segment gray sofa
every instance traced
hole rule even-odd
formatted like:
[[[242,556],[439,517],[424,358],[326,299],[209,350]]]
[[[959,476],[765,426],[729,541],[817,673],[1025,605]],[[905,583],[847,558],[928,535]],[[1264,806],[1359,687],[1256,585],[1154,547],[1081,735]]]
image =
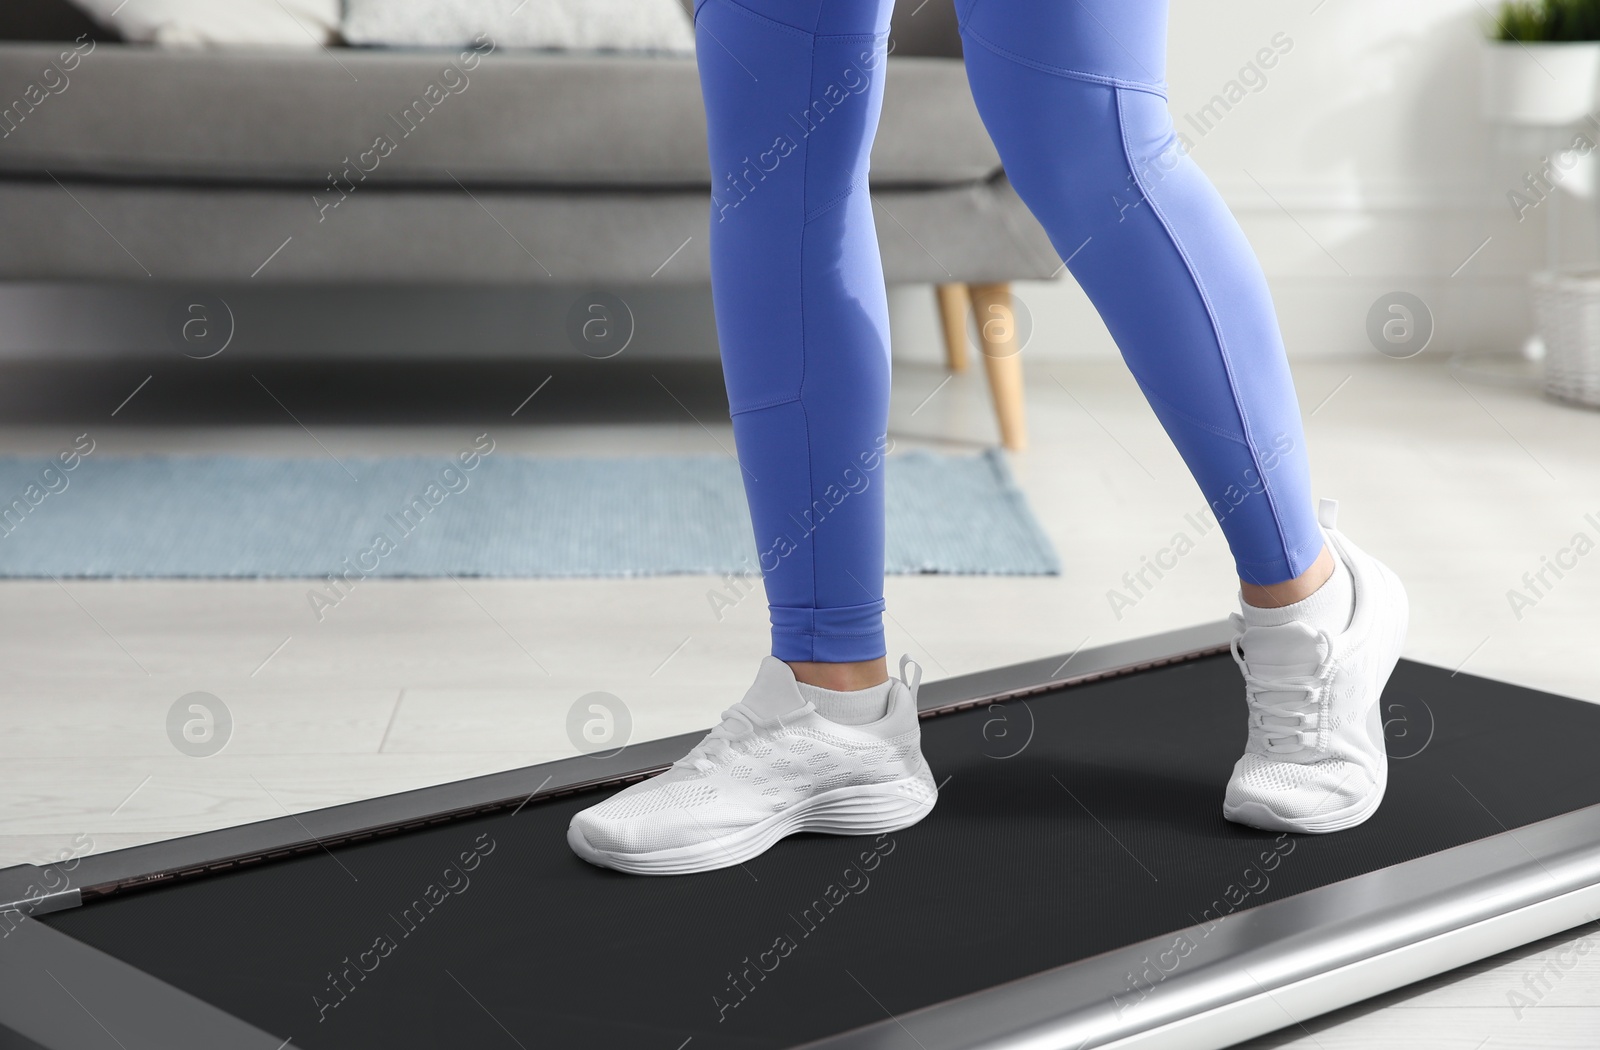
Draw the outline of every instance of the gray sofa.
[[[331,284],[706,283],[709,172],[697,71],[692,56],[644,57],[494,50],[462,79],[447,70],[455,51],[332,48],[300,51],[171,51],[121,42],[85,22],[62,0],[7,0],[0,22],[0,280],[187,281]],[[1008,306],[1007,281],[1055,274],[1061,259],[1008,183],[968,92],[951,0],[902,0],[895,13],[883,116],[872,156],[871,181],[887,282],[938,284],[948,328],[970,301],[985,314]],[[1020,375],[1015,355],[999,344],[984,348],[1010,446],[1021,444]],[[50,72],[68,42],[87,32],[96,39],[65,77]],[[946,331],[952,367],[963,367],[964,335]],[[372,148],[381,135],[391,144],[380,157]]]

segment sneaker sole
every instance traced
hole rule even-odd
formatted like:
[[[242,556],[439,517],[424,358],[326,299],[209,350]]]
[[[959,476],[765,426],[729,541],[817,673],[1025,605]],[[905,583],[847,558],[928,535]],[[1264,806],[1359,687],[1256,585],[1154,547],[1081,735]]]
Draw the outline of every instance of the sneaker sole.
[[[1234,806],[1224,806],[1224,816],[1232,822],[1263,830],[1315,834],[1331,833],[1359,825],[1368,819],[1381,804],[1386,788],[1386,782],[1370,795],[1354,804],[1319,819],[1290,820],[1282,817],[1261,802],[1247,802]]]
[[[937,803],[937,789],[926,769],[916,776],[882,784],[845,786],[820,793],[760,822],[707,842],[642,853],[601,850],[590,844],[577,826],[568,826],[567,841],[577,856],[594,865],[634,874],[669,875],[708,871],[737,865],[763,853],[783,837],[804,831],[848,835],[870,835],[903,830],[922,820]]]
[[[1297,820],[1285,818],[1263,803],[1250,801],[1232,805],[1224,804],[1223,815],[1229,821],[1263,830],[1316,834],[1329,833],[1347,829],[1363,823],[1376,812],[1386,793],[1388,765],[1384,741],[1381,737],[1375,744],[1386,757],[1380,767],[1381,774],[1375,790],[1368,796],[1340,810]],[[1380,561],[1372,559],[1376,571],[1384,580],[1390,594],[1398,596],[1401,606],[1399,629],[1393,651],[1377,680],[1373,705],[1381,705],[1382,693],[1398,662],[1409,625],[1409,600],[1403,585],[1396,574]]]

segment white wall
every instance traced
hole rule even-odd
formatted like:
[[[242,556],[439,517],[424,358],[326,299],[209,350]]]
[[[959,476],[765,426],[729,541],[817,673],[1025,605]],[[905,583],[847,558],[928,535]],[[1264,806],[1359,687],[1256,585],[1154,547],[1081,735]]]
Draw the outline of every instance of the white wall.
[[[1479,49],[1487,13],[1475,0],[1178,0],[1171,11],[1168,79],[1174,124],[1192,140],[1191,155],[1218,186],[1259,254],[1271,285],[1291,357],[1374,353],[1365,333],[1366,313],[1376,297],[1394,290],[1411,291],[1429,304],[1437,324],[1428,353],[1511,351],[1532,326],[1524,290],[1527,271],[1544,264],[1546,204],[1519,223],[1505,195],[1541,157],[1538,138],[1498,131],[1479,117]],[[1096,314],[1068,275],[1056,281],[1019,284],[1015,290],[1033,314],[1035,333],[1026,352],[1035,360],[1113,357],[1116,352]],[[1189,120],[1281,31],[1293,44],[1259,85],[1203,134]],[[898,350],[905,356],[931,358],[936,344],[927,291],[900,288],[894,298]],[[1573,202],[1563,202],[1562,221],[1575,257],[1593,253],[1593,221]],[[1487,238],[1493,238],[1465,267],[1460,266]]]

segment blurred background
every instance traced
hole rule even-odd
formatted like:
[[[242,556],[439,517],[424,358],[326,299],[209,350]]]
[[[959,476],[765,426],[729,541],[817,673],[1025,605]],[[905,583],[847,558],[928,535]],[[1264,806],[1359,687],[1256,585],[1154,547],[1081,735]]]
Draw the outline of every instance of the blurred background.
[[[728,175],[709,172],[688,9],[642,3],[628,21],[554,24],[516,0],[450,6],[355,0],[9,0],[0,11],[0,670],[0,865],[116,848],[703,728],[743,692],[769,633],[739,496],[708,281],[708,196]],[[1236,213],[1271,282],[1301,401],[1318,493],[1341,501],[1340,524],[1398,570],[1412,592],[1409,658],[1600,701],[1594,653],[1600,571],[1600,291],[1593,175],[1600,43],[1576,22],[1464,0],[1237,0],[1173,6],[1167,77],[1176,132]],[[890,499],[931,499],[944,533],[892,541],[888,641],[940,678],[1222,618],[1236,605],[1232,563],[1205,505],[1087,301],[1010,187],[967,93],[951,0],[900,0],[871,184],[890,300],[895,371],[889,457],[906,480]],[[1494,1023],[1520,961],[1500,959],[1477,992],[1432,1004],[1462,1027]],[[1329,1022],[1352,1039],[1393,1029],[1409,1002]],[[351,572],[381,528],[398,541]]]

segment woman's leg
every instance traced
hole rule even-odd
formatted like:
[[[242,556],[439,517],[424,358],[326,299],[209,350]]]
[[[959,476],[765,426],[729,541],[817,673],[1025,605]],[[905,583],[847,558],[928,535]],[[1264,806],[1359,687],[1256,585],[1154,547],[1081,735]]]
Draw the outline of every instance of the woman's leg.
[[[885,682],[883,612],[884,505],[883,474],[889,391],[889,341],[886,295],[867,184],[868,160],[880,113],[892,0],[702,0],[696,5],[697,57],[707,118],[713,185],[710,237],[714,306],[734,430],[771,615],[773,655],[790,664],[799,679],[837,690]]]
[[[1256,827],[1305,832],[1334,831],[1367,820],[1384,795],[1387,772],[1379,698],[1405,638],[1405,592],[1394,573],[1336,532],[1331,502],[1314,515],[1299,409],[1264,275],[1238,225],[1174,132],[1164,93],[1167,0],[956,0],[969,83],[1010,179],[1103,317],[1138,383],[1218,516],[1242,585],[1234,654],[1244,674],[1249,723],[1246,751],[1235,767],[1224,797],[1224,816]]]
[[[1299,409],[1266,282],[1251,247],[1212,185],[1185,152],[1174,130],[1165,99],[1166,1],[1162,0],[957,0],[971,90],[1012,182],[1104,319],[1131,371],[1217,515],[1243,582],[1265,587],[1293,580],[1309,571],[1324,546],[1313,509]]]
[[[735,437],[771,614],[773,655],[763,658],[753,684],[710,733],[669,769],[576,814],[567,832],[572,849],[590,862],[636,873],[684,873],[741,863],[793,832],[875,834],[908,828],[933,809],[938,789],[921,755],[916,693],[921,669],[887,678],[883,629],[884,477],[889,381],[887,302],[866,180],[869,155],[880,111],[892,0],[696,0],[696,45],[713,173],[710,236],[714,305]]]

